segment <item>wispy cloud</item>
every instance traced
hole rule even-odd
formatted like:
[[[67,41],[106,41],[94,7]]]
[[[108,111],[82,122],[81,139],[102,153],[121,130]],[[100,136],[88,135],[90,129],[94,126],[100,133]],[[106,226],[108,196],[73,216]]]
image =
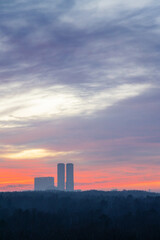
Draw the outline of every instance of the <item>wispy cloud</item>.
[[[52,119],[62,117],[84,115],[90,115],[100,110],[103,110],[111,106],[120,101],[128,98],[137,96],[146,91],[150,88],[150,84],[126,84],[113,88],[108,88],[96,92],[92,91],[87,93],[86,92],[78,91],[78,89],[69,87],[61,86],[56,86],[45,89],[34,89],[28,92],[23,92],[21,93],[18,89],[16,84],[15,87],[18,94],[12,93],[7,94],[7,91],[2,96],[2,100],[0,104],[1,126],[6,127],[11,123],[11,127],[16,125],[16,120],[18,120],[18,125],[20,124],[22,118],[22,123],[32,120],[40,119]],[[2,86],[2,90],[5,88]]]
[[[14,151],[12,153],[10,149],[10,153],[0,154],[0,157],[4,159],[11,159],[18,160],[22,160],[26,159],[27,160],[34,159],[38,159],[50,157],[54,157],[70,155],[76,152],[61,152],[51,151],[44,149],[31,149],[19,151],[16,152],[14,147]]]

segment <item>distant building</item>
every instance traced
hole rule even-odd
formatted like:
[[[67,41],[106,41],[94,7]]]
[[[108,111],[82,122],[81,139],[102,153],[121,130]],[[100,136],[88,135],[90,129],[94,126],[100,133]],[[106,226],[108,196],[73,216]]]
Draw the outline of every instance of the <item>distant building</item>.
[[[74,165],[72,163],[68,163],[67,165],[66,163],[66,191],[74,191]]]
[[[65,164],[64,163],[60,163],[58,164],[57,165],[57,189],[63,191],[65,190]]]
[[[37,191],[53,190],[54,188],[54,177],[37,177],[35,178],[34,179],[34,190]]]

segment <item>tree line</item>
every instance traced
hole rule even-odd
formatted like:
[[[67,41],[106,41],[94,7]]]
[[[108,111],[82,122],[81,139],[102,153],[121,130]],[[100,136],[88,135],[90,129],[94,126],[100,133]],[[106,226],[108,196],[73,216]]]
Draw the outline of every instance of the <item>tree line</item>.
[[[111,192],[92,191],[84,192],[51,192],[24,192],[0,193],[0,240],[56,240],[133,240],[160,240],[160,198],[159,194],[153,194],[145,192],[135,191]]]

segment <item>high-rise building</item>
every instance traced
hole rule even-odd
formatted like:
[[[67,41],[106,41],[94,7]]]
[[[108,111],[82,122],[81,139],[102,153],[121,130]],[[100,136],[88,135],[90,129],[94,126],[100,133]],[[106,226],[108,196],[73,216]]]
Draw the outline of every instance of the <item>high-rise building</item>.
[[[58,190],[60,190],[64,191],[65,189],[65,164],[64,163],[60,163],[58,164],[57,165],[57,186]]]
[[[37,177],[35,178],[34,179],[34,190],[37,191],[53,190],[54,190],[54,177]]]
[[[67,165],[66,163],[66,191],[74,191],[74,165],[72,163],[68,163]]]

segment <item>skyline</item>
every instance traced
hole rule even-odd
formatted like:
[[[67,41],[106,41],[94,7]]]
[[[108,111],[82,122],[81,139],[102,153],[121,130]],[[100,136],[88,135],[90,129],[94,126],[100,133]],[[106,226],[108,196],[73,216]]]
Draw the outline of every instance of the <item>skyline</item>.
[[[108,190],[115,188],[120,190],[127,189],[134,189],[151,190],[160,192],[160,104],[159,56],[160,22],[159,14],[160,3],[153,0],[116,0],[109,2],[102,0],[83,0],[59,1],[25,0],[21,1],[17,0],[10,1],[2,0],[0,4],[0,155],[0,191],[25,190],[32,189],[34,176],[56,176],[56,163],[61,162],[72,162],[76,166],[75,173],[75,189],[95,189]]]

